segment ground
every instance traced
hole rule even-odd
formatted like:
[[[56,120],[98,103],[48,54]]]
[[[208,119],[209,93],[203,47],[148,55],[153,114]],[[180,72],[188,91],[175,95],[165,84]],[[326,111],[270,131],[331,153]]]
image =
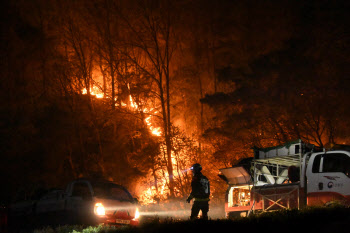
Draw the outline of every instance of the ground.
[[[80,232],[85,233],[96,232],[111,232],[140,233],[163,232],[170,233],[174,232],[178,233],[211,232],[224,232],[228,230],[236,232],[265,232],[274,233],[299,232],[302,230],[306,232],[315,232],[320,233],[325,232],[348,233],[350,225],[350,208],[340,207],[335,207],[327,208],[324,207],[320,208],[308,208],[304,210],[288,210],[278,211],[257,215],[253,215],[247,218],[243,218],[231,220],[221,219],[212,219],[208,221],[199,220],[195,221],[184,220],[178,221],[170,217],[163,219],[156,218],[143,222],[139,227],[121,227],[115,228],[106,227],[68,226],[54,227],[46,226],[35,230],[23,229],[17,232],[25,233],[29,232],[42,233],[65,233],[72,232],[76,233]],[[11,229],[7,232],[12,232]]]

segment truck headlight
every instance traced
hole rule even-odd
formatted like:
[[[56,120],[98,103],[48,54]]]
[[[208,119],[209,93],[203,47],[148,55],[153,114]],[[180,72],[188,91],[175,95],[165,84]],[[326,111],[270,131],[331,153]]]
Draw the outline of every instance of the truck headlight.
[[[99,216],[104,216],[105,214],[105,209],[102,203],[97,203],[95,204],[94,213]]]

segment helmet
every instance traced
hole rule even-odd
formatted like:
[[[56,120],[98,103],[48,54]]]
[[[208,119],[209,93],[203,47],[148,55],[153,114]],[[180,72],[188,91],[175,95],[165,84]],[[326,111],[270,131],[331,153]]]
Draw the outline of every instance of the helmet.
[[[202,170],[202,166],[198,163],[195,164],[191,166],[193,167],[189,168],[195,173],[197,173],[201,171]]]

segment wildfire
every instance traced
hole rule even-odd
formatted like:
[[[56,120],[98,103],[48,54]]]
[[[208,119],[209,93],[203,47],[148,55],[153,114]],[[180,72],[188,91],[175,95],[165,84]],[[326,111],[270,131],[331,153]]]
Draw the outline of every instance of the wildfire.
[[[94,86],[93,88],[90,88],[90,95],[95,96],[97,98],[104,98],[104,94],[100,92],[99,88]],[[87,90],[85,87],[82,91],[82,94],[87,94]]]
[[[146,118],[145,117],[145,121],[150,130],[152,134],[157,136],[161,136],[161,131],[160,127],[154,127],[151,122],[152,116],[153,115],[159,112],[156,112],[158,111],[153,112],[154,109],[153,108],[149,109],[148,108],[144,108],[143,110],[141,109],[142,112],[150,115]],[[140,110],[138,104],[134,101],[130,93],[129,96],[130,105],[133,109],[141,111]],[[128,83],[128,88],[130,91],[130,87]]]
[[[145,121],[149,128],[152,134],[153,134],[157,136],[161,136],[161,131],[160,127],[153,127],[151,123],[151,116],[148,116],[145,120]],[[157,113],[156,111],[155,113]]]
[[[148,108],[140,109],[138,105],[133,99],[131,94],[129,94],[130,107],[133,109],[138,111],[142,111],[144,113],[149,115],[145,120],[146,125],[148,126],[152,134],[156,136],[160,136],[162,135],[161,128],[159,127],[154,127],[151,122],[152,122],[152,115],[156,114],[159,112],[154,110],[153,108],[149,109]],[[104,95],[98,87],[94,86],[91,88],[90,89],[90,95],[94,96],[97,98],[104,98]],[[85,87],[82,91],[82,94],[86,95],[87,94],[87,90]],[[122,102],[121,105],[122,107],[126,107],[128,105]],[[127,87],[128,85],[129,92],[130,90],[130,86],[128,83]],[[116,106],[118,106],[118,103],[116,103]]]
[[[160,200],[166,198],[169,191],[167,186],[169,175],[167,171],[163,169],[161,169],[155,172],[158,179],[156,184],[155,184],[149,180],[153,180],[153,176],[151,179],[149,176],[145,177],[143,181],[141,181],[143,188],[140,195],[140,201],[145,204],[156,203]],[[128,107],[136,111],[143,113],[148,116],[144,119],[145,123],[152,134],[156,136],[161,136],[162,132],[161,127],[154,126],[153,122],[153,118],[158,112],[156,108],[147,108],[142,104],[138,104],[133,98],[130,92],[130,85],[128,84],[129,93],[128,104],[123,102],[119,103],[116,103],[116,106],[124,107]],[[97,98],[109,98],[104,95],[101,89],[95,86],[90,89],[90,95],[94,96]],[[172,151],[172,164],[177,167],[177,162],[174,154]],[[88,94],[86,88],[81,91],[84,95]],[[176,171],[174,171],[174,176],[182,176]],[[166,148],[162,148],[163,151]]]

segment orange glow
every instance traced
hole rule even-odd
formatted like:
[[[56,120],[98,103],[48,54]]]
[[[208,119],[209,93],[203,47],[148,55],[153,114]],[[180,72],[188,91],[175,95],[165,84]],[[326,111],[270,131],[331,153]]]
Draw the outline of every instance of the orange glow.
[[[161,134],[160,127],[152,129],[151,130],[152,134],[153,134],[157,136],[161,136]]]
[[[168,186],[169,182],[169,174],[165,168],[162,168],[154,172],[157,178],[157,187],[155,186],[154,179],[154,174],[149,174],[140,181],[139,182],[140,191],[138,195],[141,203],[146,205],[151,204],[155,204],[159,201],[163,201],[167,199],[169,195],[170,191]],[[173,167],[173,175],[175,180],[184,177],[188,171],[185,164],[189,163],[191,161],[186,161],[186,153],[178,154],[176,156],[173,150],[171,154],[171,159]],[[176,187],[174,187],[175,195],[180,195],[181,191]],[[162,146],[160,148],[161,151],[160,156],[165,153],[166,148]],[[179,164],[184,163],[183,166]],[[180,159],[180,161],[177,160]]]
[[[97,98],[104,98],[104,94],[101,92],[100,91],[98,88],[98,87],[93,86],[95,87],[91,88],[90,89],[90,95],[95,96]],[[85,87],[82,91],[82,94],[85,94],[83,95],[87,94],[87,90]]]
[[[166,199],[170,192],[168,187],[169,179],[169,175],[166,168],[161,168],[156,171],[157,183],[156,187],[153,182],[154,178],[154,174],[149,174],[140,181],[140,188],[139,197],[140,202],[144,204],[157,203],[157,201]],[[119,102],[115,98],[116,104],[114,105],[123,108],[128,108],[136,112],[144,113],[145,117],[144,121],[151,134],[158,137],[162,136],[162,128],[155,125],[154,117],[160,112],[156,108],[144,105],[147,103],[140,103],[136,102],[131,93],[131,89],[129,83],[127,85],[129,92],[128,99],[127,103],[123,102]],[[100,99],[101,98],[111,98],[104,94],[101,88],[93,85],[90,89],[90,95]],[[104,208],[102,203],[97,203],[95,207],[95,212],[97,215],[104,216]],[[177,165],[177,159],[175,159],[175,155],[173,151],[171,160],[174,167],[178,166]],[[82,89],[82,95],[88,95],[86,88]],[[182,175],[175,170],[174,169],[174,176],[178,176]],[[161,146],[160,150],[164,152],[165,148]],[[94,79],[96,84],[98,85],[98,81]]]
[[[149,115],[145,120],[145,122],[153,135],[158,136],[162,136],[161,127],[154,127],[152,124],[152,115],[159,113],[157,112],[159,111],[154,111],[154,108],[152,108],[148,109],[147,107],[142,109],[140,109],[139,105],[134,101],[131,94],[129,94],[129,98],[130,106],[131,108],[137,111],[141,111],[144,113]],[[101,90],[101,89],[95,86],[94,85],[91,89],[90,87],[90,95],[94,96],[97,98],[104,98],[104,94]],[[87,93],[87,89],[85,88],[83,89],[82,90],[82,94],[86,95]],[[121,106],[123,107],[127,107],[127,104],[122,102],[121,101]],[[129,90],[130,90],[130,86],[131,85],[127,84]],[[118,102],[117,104],[116,102],[115,106],[119,106]]]

